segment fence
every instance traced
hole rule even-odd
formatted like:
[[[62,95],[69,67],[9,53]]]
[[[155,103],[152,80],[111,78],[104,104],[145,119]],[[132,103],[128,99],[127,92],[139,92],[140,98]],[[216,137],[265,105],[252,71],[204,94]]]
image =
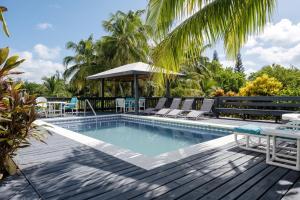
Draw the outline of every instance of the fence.
[[[245,119],[251,116],[259,116],[259,118],[269,119],[271,117],[276,117],[278,120],[282,114],[291,112],[300,111],[300,96],[256,96],[254,97],[215,97],[215,105],[213,111],[214,115],[219,116],[240,116]],[[88,99],[95,110],[104,112],[113,111],[115,110],[115,99],[121,97],[79,97],[79,110],[83,110],[85,105],[84,99]],[[194,99],[194,103],[192,109],[199,110],[201,107],[204,97],[180,97],[183,99]],[[146,97],[146,108],[155,107],[160,97]],[[49,97],[47,101],[70,101],[71,98],[57,98]],[[174,97],[168,98],[165,106],[169,107]],[[88,110],[91,108],[87,108]]]

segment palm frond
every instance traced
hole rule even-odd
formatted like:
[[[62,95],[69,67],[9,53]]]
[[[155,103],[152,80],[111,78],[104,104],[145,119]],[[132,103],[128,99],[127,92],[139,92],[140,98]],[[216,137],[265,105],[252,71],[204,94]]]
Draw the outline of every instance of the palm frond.
[[[227,55],[233,57],[247,40],[250,35],[256,34],[261,31],[270,18],[276,5],[276,0],[198,0],[184,0],[150,0],[148,6],[148,15],[147,19],[149,24],[154,28],[157,37],[166,36],[154,50],[153,55],[153,62],[157,65],[173,71],[179,71],[181,62],[184,58],[184,54],[187,50],[191,51],[195,55],[199,54],[199,47],[209,44],[215,44],[222,39]],[[173,27],[174,23],[186,16],[188,13],[192,14],[177,26]]]

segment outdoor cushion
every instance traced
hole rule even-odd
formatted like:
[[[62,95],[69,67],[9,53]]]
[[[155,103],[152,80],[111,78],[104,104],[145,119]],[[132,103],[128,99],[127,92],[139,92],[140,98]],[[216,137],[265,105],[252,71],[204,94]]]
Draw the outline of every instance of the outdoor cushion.
[[[253,134],[260,135],[262,130],[260,127],[252,125],[244,125],[242,126],[236,127],[234,128],[234,132],[245,133],[249,134]]]
[[[290,113],[288,114],[283,114],[282,116],[282,120],[295,121],[300,121],[300,113]]]

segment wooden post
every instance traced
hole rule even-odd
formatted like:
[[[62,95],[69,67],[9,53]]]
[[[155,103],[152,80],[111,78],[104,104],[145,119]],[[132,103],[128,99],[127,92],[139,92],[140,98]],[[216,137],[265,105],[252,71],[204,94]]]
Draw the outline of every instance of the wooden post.
[[[134,97],[134,92],[135,94],[134,87],[134,80],[132,80],[131,83],[131,97]]]
[[[105,83],[104,79],[101,79],[101,110],[103,113],[104,109],[104,94],[105,96],[104,89],[104,83]]]
[[[166,84],[166,93],[165,95],[168,99],[170,96],[170,81],[167,77]]]
[[[138,114],[139,110],[138,111],[139,107],[139,101],[138,86],[138,78],[137,74],[134,74],[134,87],[135,95],[134,93],[135,99],[135,113]]]

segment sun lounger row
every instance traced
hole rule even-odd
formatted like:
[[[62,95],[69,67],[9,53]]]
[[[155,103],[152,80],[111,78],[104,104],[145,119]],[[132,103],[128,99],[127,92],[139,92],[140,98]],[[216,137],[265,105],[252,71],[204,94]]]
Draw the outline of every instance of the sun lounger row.
[[[194,99],[185,99],[182,104],[181,109],[179,109],[181,102],[181,98],[174,98],[169,108],[164,108],[167,99],[165,98],[160,98],[155,108],[147,108],[144,113],[147,114],[153,114],[157,116],[166,117],[174,117],[172,118],[183,117],[193,119],[197,119],[203,116],[203,115],[211,112],[214,101],[213,99],[204,99],[200,110],[192,110],[192,106],[194,102]]]

